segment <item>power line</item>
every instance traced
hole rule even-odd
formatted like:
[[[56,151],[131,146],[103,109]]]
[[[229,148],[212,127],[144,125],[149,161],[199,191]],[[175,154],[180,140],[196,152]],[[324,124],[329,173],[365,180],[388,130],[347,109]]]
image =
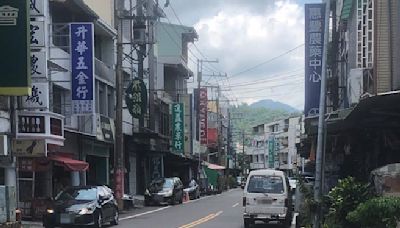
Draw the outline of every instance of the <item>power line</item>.
[[[294,51],[303,46],[305,45],[303,44],[297,46],[296,47],[285,52],[268,60],[258,64],[252,67],[246,69],[237,73],[236,73],[229,77],[231,77],[231,78],[253,70],[261,66],[274,61],[277,59],[281,58],[281,57],[286,55]]]

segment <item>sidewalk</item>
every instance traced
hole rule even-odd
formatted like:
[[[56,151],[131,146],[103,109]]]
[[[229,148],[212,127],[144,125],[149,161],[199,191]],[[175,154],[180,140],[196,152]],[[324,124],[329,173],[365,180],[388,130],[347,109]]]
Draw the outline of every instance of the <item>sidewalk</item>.
[[[120,216],[120,218],[136,214],[139,210],[140,209],[144,208],[144,196],[137,195],[139,196],[133,196],[134,208],[130,208],[129,210],[125,210],[121,211]],[[39,228],[39,227],[43,228],[42,222],[40,221],[22,221],[22,228]]]

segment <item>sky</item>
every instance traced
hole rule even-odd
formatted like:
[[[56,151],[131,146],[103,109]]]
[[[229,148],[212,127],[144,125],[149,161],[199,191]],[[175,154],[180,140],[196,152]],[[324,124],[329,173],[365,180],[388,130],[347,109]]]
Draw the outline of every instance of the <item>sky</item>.
[[[230,99],[234,100],[232,104],[251,103],[263,99],[271,99],[288,104],[300,110],[304,110],[304,4],[322,2],[315,0],[170,0],[170,5],[164,9],[168,18],[163,21],[194,27],[200,38],[191,46],[189,55],[192,60],[199,58],[213,60],[218,59],[218,63],[204,63],[203,75],[219,73],[226,73],[228,77],[217,77],[203,76],[203,82],[215,85],[219,84],[222,88],[222,93]],[[193,61],[189,61],[189,65],[195,73],[196,67]]]

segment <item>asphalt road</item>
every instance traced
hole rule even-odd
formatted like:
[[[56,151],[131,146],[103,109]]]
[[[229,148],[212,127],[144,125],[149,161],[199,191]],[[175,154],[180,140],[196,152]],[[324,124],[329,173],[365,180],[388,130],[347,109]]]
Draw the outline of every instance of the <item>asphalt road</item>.
[[[198,200],[188,202],[181,205],[158,207],[146,207],[137,211],[134,215],[121,215],[120,224],[115,227],[122,228],[190,228],[194,227],[199,228],[243,228],[242,209],[242,189],[235,189],[218,195],[203,197]],[[260,228],[265,226],[257,224],[254,228]],[[280,227],[272,225],[271,227]]]

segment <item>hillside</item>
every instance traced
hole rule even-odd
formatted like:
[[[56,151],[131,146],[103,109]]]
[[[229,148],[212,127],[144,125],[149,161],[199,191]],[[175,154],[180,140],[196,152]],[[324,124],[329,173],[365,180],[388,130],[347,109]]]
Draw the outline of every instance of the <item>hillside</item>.
[[[264,99],[266,100],[261,100],[251,104],[250,107],[255,108],[264,108],[274,110],[282,110],[291,113],[300,111],[289,105],[276,101],[268,99]]]

